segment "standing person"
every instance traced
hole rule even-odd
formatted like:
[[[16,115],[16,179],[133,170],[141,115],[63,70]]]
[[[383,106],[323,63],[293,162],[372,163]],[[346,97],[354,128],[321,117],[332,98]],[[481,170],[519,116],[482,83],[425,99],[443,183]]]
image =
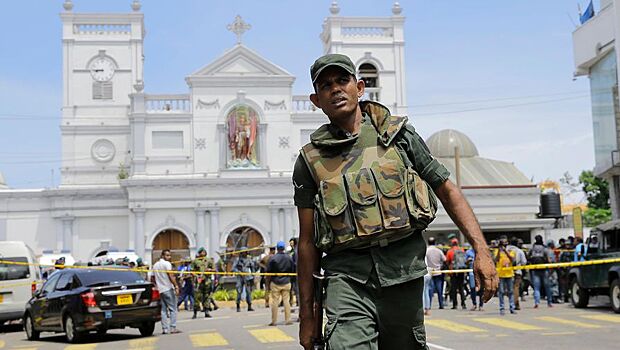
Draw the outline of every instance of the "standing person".
[[[509,252],[514,252],[515,256],[514,266],[523,266],[527,264],[527,259],[525,254],[522,249],[519,248],[519,242],[517,238],[513,236],[510,242],[511,244],[506,247]],[[520,301],[521,289],[523,278],[523,270],[519,269],[514,269],[514,286],[513,291],[515,306],[515,310],[520,310]]]
[[[451,240],[451,247],[446,254],[446,262],[448,265],[450,270],[460,270],[467,269],[466,258],[465,252],[458,244],[458,240],[455,238]],[[452,309],[457,309],[457,292],[460,296],[462,309],[467,309],[466,307],[464,289],[464,285],[465,273],[450,273],[450,298],[453,304]]]
[[[212,289],[212,274],[208,274],[204,272],[214,272],[215,270],[213,259],[207,257],[207,252],[204,247],[200,247],[197,253],[197,257],[192,262],[190,266],[192,273],[193,271],[194,291],[194,308],[193,319],[197,318],[197,313],[202,310],[206,318],[213,317],[209,314],[210,304],[210,297]]]
[[[538,308],[540,303],[541,288],[544,288],[548,306],[552,308],[552,300],[551,289],[546,277],[548,273],[546,269],[531,269],[530,272],[532,282],[534,290],[534,301],[535,303],[534,308]],[[543,243],[543,239],[541,235],[536,235],[534,244],[528,253],[528,263],[533,265],[549,263],[549,253]]]
[[[587,254],[587,245],[583,243],[583,238],[578,236],[575,240],[574,260],[572,260],[576,262],[579,261],[585,261],[585,257]]]
[[[186,257],[183,261],[183,264],[179,267],[178,271],[180,272],[179,276],[181,287],[181,291],[177,303],[178,308],[183,302],[186,310],[194,310],[194,297],[193,280],[190,267],[191,259],[190,257]],[[189,307],[187,306],[189,301]]]
[[[298,237],[292,237],[289,241],[289,245],[291,249],[290,251],[290,255],[293,261],[294,265],[294,272],[296,272],[297,260],[297,255]],[[291,305],[293,302],[292,298],[294,293],[296,306],[299,307],[299,292],[297,280],[297,276],[292,276],[291,281],[292,287],[290,295],[291,301]]]
[[[445,261],[446,261],[446,257],[441,249],[436,246],[436,241],[434,237],[428,237],[428,246],[426,250],[426,262],[431,278],[428,292],[429,302],[429,310],[432,305],[432,299],[435,292],[438,295],[439,309],[443,309],[444,307],[443,289],[444,279],[444,275],[440,272]]]
[[[568,278],[568,267],[558,268],[559,280],[559,288],[561,300],[565,303],[569,301],[568,286],[569,279]],[[560,249],[559,262],[561,263],[570,262],[574,260],[570,251],[571,248],[568,242],[564,238],[559,239]]]
[[[177,305],[176,298],[179,293],[179,290],[173,270],[172,264],[170,262],[172,257],[169,249],[164,249],[161,254],[161,257],[159,261],[153,265],[153,270],[151,279],[158,289],[160,294],[161,308],[161,322],[163,334],[175,334],[182,332],[176,328],[177,312]]]
[[[475,251],[471,248],[466,251],[466,256],[467,268],[473,270],[470,272],[468,272],[468,279],[473,306],[471,311],[484,311],[483,306],[483,296],[484,290],[475,287],[475,282],[474,271]]]
[[[236,288],[237,293],[236,304],[236,308],[237,312],[240,312],[240,304],[243,292],[245,291],[247,306],[248,304],[248,311],[255,311],[252,307],[252,291],[254,283],[254,277],[253,273],[256,272],[253,261],[247,255],[247,247],[241,247],[239,255],[233,262],[233,272],[241,273],[243,274],[237,275]]]
[[[446,210],[477,251],[476,280],[487,285],[485,298],[490,299],[497,287],[496,272],[481,231],[474,215],[459,189],[448,179],[449,173],[430,153],[421,138],[407,122],[407,117],[392,116],[387,108],[375,102],[358,101],[364,94],[364,81],[355,79],[356,67],[346,55],[328,54],[316,60],[310,69],[314,93],[310,95],[311,101],[327,115],[331,123],[323,125],[311,135],[311,142],[303,147],[295,165],[293,179],[300,226],[298,277],[300,292],[300,344],[308,350],[320,335],[316,333],[321,320],[314,317],[314,299],[322,300],[323,288],[315,288],[313,273],[319,273],[321,266],[325,271],[326,342],[329,349],[426,349],[422,300],[425,246],[421,232],[433,218],[436,208],[431,189],[437,194]]]
[[[284,305],[285,319],[285,324],[288,325],[292,324],[291,319],[291,306],[290,302],[291,282],[291,276],[267,276],[270,288],[271,300],[270,307],[272,316],[270,326],[275,326],[277,321],[278,307],[281,301]],[[269,260],[267,270],[268,273],[294,273],[294,265],[292,257],[285,253],[285,244],[282,240],[277,243],[277,253]]]
[[[514,287],[513,279],[515,274],[512,267],[516,259],[516,252],[513,250],[508,250],[508,240],[506,236],[502,236],[499,241],[498,249],[494,257],[498,271],[499,281],[500,279],[499,288],[499,294],[498,292],[499,299],[500,315],[505,315],[504,296],[507,295],[509,303],[509,309],[511,314],[515,314]]]
[[[269,247],[269,252],[260,260],[259,265],[261,272],[267,272],[268,264],[269,260],[275,255],[275,247],[271,246],[273,247]],[[261,279],[265,282],[261,282],[264,284],[265,296],[265,307],[269,308],[270,292],[269,280],[268,276],[261,276]]]

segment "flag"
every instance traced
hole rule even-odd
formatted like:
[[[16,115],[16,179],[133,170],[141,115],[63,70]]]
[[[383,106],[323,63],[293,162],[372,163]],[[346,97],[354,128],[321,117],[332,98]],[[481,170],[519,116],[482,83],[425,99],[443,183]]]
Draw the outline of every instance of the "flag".
[[[594,11],[593,4],[592,0],[591,0],[584,13],[582,14],[580,14],[580,20],[581,24],[583,24],[593,17],[594,17]]]

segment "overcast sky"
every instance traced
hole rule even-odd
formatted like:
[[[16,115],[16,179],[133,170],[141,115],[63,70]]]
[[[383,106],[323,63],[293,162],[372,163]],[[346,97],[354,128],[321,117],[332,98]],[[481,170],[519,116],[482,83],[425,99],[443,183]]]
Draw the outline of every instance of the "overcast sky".
[[[556,0],[487,1],[435,0],[400,1],[406,18],[405,31],[409,114],[418,132],[425,138],[442,129],[449,128],[460,130],[469,136],[477,146],[481,156],[515,163],[527,177],[537,181],[560,178],[566,170],[576,177],[582,169],[592,169],[594,164],[589,85],[586,77],[573,79],[573,59],[571,35],[577,21],[576,1]],[[145,42],[145,89],[147,93],[186,93],[185,76],[212,61],[235,44],[235,36],[225,28],[239,13],[253,28],[244,35],[244,44],[296,76],[294,94],[307,94],[311,88],[308,73],[309,65],[323,52],[319,35],[331,1],[251,0],[192,1],[188,0],[162,1],[142,0],[147,34]],[[61,96],[61,24],[58,15],[62,10],[62,0],[22,0],[2,2],[4,17],[0,24],[0,168],[11,188],[49,187],[53,168],[57,184],[61,153],[59,128]],[[393,1],[361,0],[341,0],[341,16],[391,15]],[[131,0],[75,0],[74,12],[129,12]],[[36,121],[20,119],[22,115],[50,116],[46,119]]]

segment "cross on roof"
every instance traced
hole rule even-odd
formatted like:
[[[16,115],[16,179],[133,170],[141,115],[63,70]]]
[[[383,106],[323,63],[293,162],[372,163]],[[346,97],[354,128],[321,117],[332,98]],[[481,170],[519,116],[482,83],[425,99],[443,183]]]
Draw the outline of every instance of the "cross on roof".
[[[240,15],[237,15],[233,23],[227,25],[227,29],[232,32],[237,36],[237,44],[241,44],[242,39],[242,35],[248,30],[251,29],[251,25],[243,21],[243,20]]]

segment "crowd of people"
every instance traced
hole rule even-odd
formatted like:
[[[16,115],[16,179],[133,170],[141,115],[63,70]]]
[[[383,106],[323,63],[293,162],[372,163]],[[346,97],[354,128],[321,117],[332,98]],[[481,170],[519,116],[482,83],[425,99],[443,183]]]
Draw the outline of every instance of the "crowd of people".
[[[595,253],[598,248],[597,236],[593,236],[584,243],[582,238],[567,237],[559,239],[557,245],[552,239],[544,243],[542,235],[537,235],[529,248],[525,249],[523,240],[515,237],[502,236],[497,240],[491,241],[489,247],[497,268],[500,282],[497,294],[499,301],[499,313],[504,316],[507,311],[514,315],[520,308],[520,301],[524,301],[531,288],[534,300],[534,308],[538,308],[543,297],[549,308],[554,304],[569,302],[568,277],[568,268],[536,269],[519,269],[520,266],[560,262],[583,261],[588,254]],[[429,237],[427,241],[426,261],[428,273],[424,278],[424,288],[423,299],[425,314],[430,314],[433,297],[437,294],[439,309],[444,309],[447,299],[452,305],[452,309],[467,309],[467,298],[471,299],[471,310],[484,311],[482,298],[483,290],[476,290],[473,271],[476,252],[467,244],[461,244],[454,234],[448,237],[449,246],[439,245],[434,237]]]

